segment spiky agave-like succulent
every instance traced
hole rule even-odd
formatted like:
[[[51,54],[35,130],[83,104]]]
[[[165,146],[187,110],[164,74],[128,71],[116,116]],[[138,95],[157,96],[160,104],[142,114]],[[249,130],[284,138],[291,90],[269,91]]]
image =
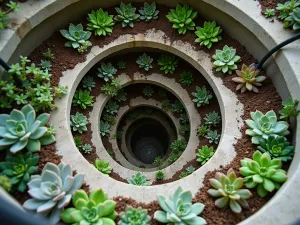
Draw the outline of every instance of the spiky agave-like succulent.
[[[110,174],[112,169],[109,165],[109,162],[103,161],[105,160],[96,159],[94,165],[97,170],[106,175],[109,175]]]
[[[205,124],[209,126],[214,126],[214,127],[218,125],[220,123],[221,119],[218,112],[212,111],[214,112],[211,112],[207,114],[206,115],[204,119],[205,120]]]
[[[31,105],[25,105],[19,110],[15,109],[11,111],[10,115],[6,114],[0,114],[0,150],[7,149],[14,153],[18,152],[25,148],[31,152],[39,151],[42,145],[47,145],[51,144],[55,142],[55,137],[48,132],[48,128],[46,126],[49,120],[50,114],[44,113],[36,117],[36,113],[34,109]]]
[[[82,24],[75,25],[71,23],[69,26],[69,30],[60,30],[60,32],[63,36],[64,37],[69,40],[69,41],[65,43],[65,46],[68,47],[72,47],[80,52],[80,51],[84,52],[88,50],[88,47],[92,45],[89,39],[91,35],[91,32],[87,31],[84,31],[83,28]]]
[[[251,192],[247,189],[241,189],[242,185],[243,187],[244,179],[242,178],[237,178],[235,171],[232,168],[228,170],[226,175],[217,171],[215,178],[209,179],[210,185],[215,189],[208,189],[208,193],[210,196],[218,198],[215,202],[215,206],[219,208],[227,208],[229,204],[231,210],[235,213],[241,213],[242,208],[248,209],[249,207],[247,200],[252,196]]]
[[[257,110],[256,112],[252,112],[250,113],[251,119],[249,119],[245,121],[247,125],[250,129],[247,129],[246,132],[247,135],[252,136],[251,140],[253,144],[258,144],[260,143],[260,139],[267,139],[270,135],[281,136],[285,136],[289,134],[288,127],[289,129],[289,125],[287,122],[283,121],[277,121],[277,117],[275,112],[273,110],[269,111],[265,114]]]
[[[207,104],[209,104],[209,100],[212,99],[213,96],[211,95],[209,91],[208,92],[205,86],[204,86],[201,88],[197,86],[196,87],[196,92],[194,92],[193,91],[192,96],[196,97],[192,100],[197,104],[197,107],[199,107],[203,106]]]
[[[236,49],[229,47],[226,44],[223,48],[223,50],[216,50],[216,54],[211,57],[215,60],[213,63],[215,69],[216,67],[216,71],[222,71],[223,73],[227,73],[232,74],[232,70],[233,71],[237,69],[237,65],[235,63],[239,62],[241,58],[239,57],[241,56],[236,55]]]
[[[77,90],[74,95],[72,102],[75,106],[79,105],[82,109],[86,109],[89,106],[93,106],[93,96],[90,95],[90,91],[84,90]]]
[[[110,134],[111,128],[110,124],[107,122],[105,122],[101,120],[100,123],[100,132],[101,136],[106,136]]]
[[[171,73],[172,75],[175,71],[178,64],[178,59],[173,55],[163,54],[158,60],[158,65],[160,66],[160,70],[164,72],[166,74]]]
[[[142,54],[144,55],[139,56],[136,62],[139,66],[139,68],[141,68],[145,70],[145,71],[149,71],[152,67],[153,68],[152,64],[153,60],[153,58],[149,56],[145,53]]]
[[[260,144],[258,147],[258,151],[259,149],[262,153],[267,152],[271,157],[272,158],[278,158],[285,162],[285,161],[292,160],[294,153],[294,146],[290,146],[290,145],[286,138],[281,136],[276,136],[276,137],[271,135],[266,139],[260,139]]]
[[[88,124],[87,117],[82,114],[83,113],[76,112],[76,114],[75,115],[71,115],[71,119],[70,124],[72,128],[73,131],[76,131],[80,133],[81,134],[86,131],[87,131],[87,127],[86,125]]]
[[[77,190],[83,185],[84,174],[77,174],[73,177],[71,166],[60,162],[59,166],[52,163],[47,163],[43,169],[41,175],[35,175],[31,176],[31,180],[28,184],[29,189],[28,193],[32,198],[26,201],[23,205],[24,209],[35,211],[40,214],[49,217],[49,224],[56,224],[60,219],[60,214],[65,209],[63,208],[69,204],[74,193]]]
[[[168,15],[166,16],[171,23],[173,23],[173,28],[178,29],[178,33],[180,34],[184,34],[188,31],[186,30],[194,30],[195,26],[195,24],[193,20],[196,18],[197,14],[197,12],[190,6],[186,4],[185,3],[182,7],[179,3],[176,7],[176,9],[171,9]]]
[[[10,178],[10,182],[12,185],[12,192],[16,191],[23,192],[25,191],[31,175],[36,174],[38,171],[37,163],[38,165],[39,158],[38,154],[34,154],[30,152],[25,153],[21,152],[15,154],[9,153],[8,153],[5,159],[5,161],[1,162],[0,163],[0,169],[2,175],[5,175]]]
[[[115,10],[116,10],[118,14],[114,19],[119,22],[122,22],[122,27],[130,26],[132,28],[134,27],[134,23],[132,23],[138,19],[139,19],[140,15],[138,14],[136,14],[136,8],[134,7],[132,7],[131,3],[127,4],[127,5],[122,2],[121,1],[120,7],[116,7]]]
[[[98,77],[102,78],[103,79],[107,82],[108,81],[112,79],[117,72],[117,69],[113,66],[111,62],[106,63],[102,62],[100,68],[97,68],[97,69],[99,73],[98,72]]]
[[[268,192],[272,192],[279,189],[282,183],[283,183],[287,180],[287,176],[286,171],[281,169],[282,163],[280,159],[272,159],[268,153],[263,153],[263,154],[258,151],[253,154],[253,159],[246,158],[241,160],[241,164],[240,173],[244,176],[245,186],[248,188],[253,188],[257,187],[257,192],[259,196],[264,197],[266,196]]]
[[[87,19],[89,22],[87,25],[87,30],[94,31],[95,36],[104,36],[111,35],[111,34],[113,30],[114,22],[113,17],[112,15],[108,15],[108,12],[102,11],[104,10],[100,8],[100,9],[96,11],[92,10],[93,11],[89,14]]]
[[[84,190],[80,189],[75,192],[72,198],[72,203],[75,208],[69,208],[65,210],[61,213],[61,217],[62,221],[68,224],[72,224],[99,225],[115,225],[114,221],[118,215],[115,210],[116,202],[108,199],[107,195],[104,193],[102,189],[94,190],[88,195]]]
[[[136,185],[139,186],[150,186],[152,184],[149,180],[148,182],[147,179],[141,172],[138,172],[138,173],[134,175],[129,178],[127,178],[127,182],[130,184]]]
[[[236,70],[237,77],[232,78],[232,82],[233,81],[240,84],[236,87],[237,92],[239,90],[241,90],[241,93],[243,93],[248,90],[248,91],[252,91],[256,93],[258,93],[259,92],[257,88],[258,87],[263,85],[261,83],[267,78],[264,76],[258,76],[260,71],[255,69],[255,64],[251,64],[249,67],[244,64],[242,66],[241,72],[240,70]]]
[[[146,2],[144,3],[144,7],[139,10],[139,12],[141,15],[139,18],[142,20],[146,20],[144,21],[148,22],[152,20],[158,19],[158,16],[159,12],[160,11],[156,10],[156,3],[154,2],[150,4]]]
[[[192,195],[191,191],[185,191],[180,187],[178,187],[174,194],[168,198],[162,195],[158,195],[157,198],[159,204],[162,210],[159,210],[154,213],[154,219],[162,223],[172,224],[193,225],[197,224],[198,225],[203,225],[207,223],[202,217],[198,216],[203,210],[205,206],[201,203],[192,204]]]
[[[197,158],[197,162],[201,162],[201,165],[204,165],[214,154],[214,148],[212,147],[208,147],[206,144],[204,147],[203,145],[201,149],[198,149],[198,153],[196,153]]]
[[[125,212],[121,212],[120,215],[120,220],[118,223],[118,225],[150,225],[151,218],[150,217],[147,213],[147,210],[140,208],[142,207],[134,208],[130,206],[127,206],[125,210]]]
[[[214,21],[210,22],[206,22],[205,21],[203,29],[202,27],[196,27],[197,31],[194,33],[196,34],[198,38],[194,41],[197,43],[200,43],[201,47],[203,45],[210,49],[212,47],[213,43],[215,43],[223,39],[222,38],[220,35],[222,33],[222,29],[221,28],[216,26],[216,22]]]

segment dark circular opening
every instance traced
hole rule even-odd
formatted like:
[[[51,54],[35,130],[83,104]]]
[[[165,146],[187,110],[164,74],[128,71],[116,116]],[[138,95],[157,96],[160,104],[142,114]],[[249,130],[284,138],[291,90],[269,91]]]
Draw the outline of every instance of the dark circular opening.
[[[163,125],[154,119],[148,118],[135,121],[128,129],[127,134],[132,134],[126,138],[131,148],[132,152],[137,159],[146,164],[152,164],[155,158],[159,156],[164,157],[168,150],[169,144],[169,140],[170,138],[167,131]]]

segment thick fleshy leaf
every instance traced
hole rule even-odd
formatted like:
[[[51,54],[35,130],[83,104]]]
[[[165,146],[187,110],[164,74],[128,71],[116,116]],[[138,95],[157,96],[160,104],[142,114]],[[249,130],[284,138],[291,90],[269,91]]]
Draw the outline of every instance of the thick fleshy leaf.
[[[19,152],[20,151],[25,148],[28,142],[29,141],[25,140],[23,141],[19,141],[14,144],[10,147],[10,152],[15,153]]]
[[[258,184],[257,188],[257,192],[260,197],[265,197],[267,195],[267,191],[264,189],[263,184]]]
[[[58,202],[54,202],[51,198],[50,200],[46,202],[46,203],[42,205],[37,208],[37,212],[39,213],[51,210],[56,204]]]
[[[10,114],[10,118],[11,120],[20,121],[25,120],[25,117],[23,113],[19,110],[13,109],[15,110],[12,110]]]
[[[223,197],[221,198],[220,198],[215,201],[215,205],[219,208],[224,208],[228,203],[229,198],[227,197]]]
[[[44,113],[40,115],[35,119],[42,122],[41,123],[40,126],[44,126],[48,123],[50,116],[50,114]]]
[[[99,190],[92,191],[90,194],[90,199],[96,203],[96,205],[100,203],[102,203],[108,199],[106,195],[103,191],[102,189],[97,189]]]
[[[45,135],[47,131],[47,128],[45,127],[39,127],[35,132],[30,135],[30,139],[38,139]]]
[[[193,204],[191,208],[191,212],[197,215],[201,214],[205,207],[205,205],[201,203],[196,203],[194,204]]]
[[[46,195],[42,192],[40,188],[32,188],[34,189],[30,189],[28,192],[28,194],[32,197],[37,200],[47,200],[51,199],[51,197],[47,195]]]
[[[231,199],[229,204],[231,209],[234,213],[241,213],[242,209],[240,205],[239,205],[237,201],[233,200],[232,201]]]
[[[220,197],[223,195],[217,190],[213,189],[209,189],[208,192],[209,195],[213,197]]]
[[[167,219],[167,214],[163,211],[159,210],[155,212],[154,215],[154,219],[162,223],[168,223],[169,221]]]
[[[25,201],[23,205],[24,208],[28,210],[35,210],[39,207],[45,203],[45,201],[43,201],[35,199],[30,199],[26,201]]]
[[[252,196],[251,192],[247,189],[240,189],[235,192],[242,198],[240,199],[247,199],[251,197]]]
[[[272,192],[275,188],[275,187],[274,183],[270,180],[266,178],[265,177],[263,184],[264,189],[268,191],[268,192]]]
[[[70,224],[76,222],[72,219],[71,214],[73,212],[77,210],[74,208],[69,208],[65,210],[61,213],[61,218],[63,222]]]
[[[70,195],[66,195],[58,202],[57,207],[57,208],[61,209],[67,206],[71,201],[72,195],[68,194]]]
[[[284,182],[287,180],[287,176],[286,173],[278,171],[270,178],[273,180],[277,182],[283,183]]]
[[[36,152],[40,150],[41,146],[41,144],[39,140],[28,139],[28,142],[26,147],[28,150],[28,151],[32,152]]]
[[[72,187],[68,192],[69,194],[73,195],[73,193],[81,187],[83,183],[84,179],[84,175],[82,174],[76,174],[74,177],[74,183]]]

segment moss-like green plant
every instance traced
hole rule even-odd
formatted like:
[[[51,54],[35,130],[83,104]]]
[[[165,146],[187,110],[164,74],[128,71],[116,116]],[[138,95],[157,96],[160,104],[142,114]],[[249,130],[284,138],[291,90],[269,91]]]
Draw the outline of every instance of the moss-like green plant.
[[[243,187],[244,179],[242,178],[237,178],[235,171],[233,169],[229,169],[226,175],[222,173],[218,172],[216,174],[215,179],[209,179],[210,185],[215,189],[209,189],[208,194],[213,197],[218,198],[215,202],[215,206],[219,208],[226,208],[229,206],[231,210],[235,213],[241,213],[242,208],[249,209],[249,206],[247,200],[252,196],[251,192],[247,189],[241,189],[242,185]]]
[[[285,171],[281,169],[282,164],[280,159],[272,159],[268,153],[263,153],[263,154],[257,151],[253,155],[253,159],[246,158],[241,160],[241,164],[240,173],[244,176],[245,186],[248,188],[253,188],[257,187],[257,192],[259,196],[264,197],[266,196],[268,192],[272,192],[279,189],[282,183],[284,183],[287,179],[287,175]]]
[[[75,208],[72,207],[65,210],[61,213],[61,218],[64,223],[75,225],[75,224],[98,225],[102,224],[109,225],[115,225],[114,221],[118,215],[115,210],[116,202],[108,199],[107,195],[104,193],[102,189],[98,189],[91,192],[89,196],[87,194],[84,190],[77,190],[74,195],[72,199],[72,203]]]
[[[188,71],[185,71],[180,74],[180,78],[179,82],[183,85],[184,85],[188,86],[192,84],[194,78],[193,77],[193,73]]]
[[[208,131],[209,131],[209,127],[204,125],[202,125],[198,127],[197,134],[198,137],[205,137]]]
[[[70,202],[72,197],[76,190],[77,190],[83,185],[84,175],[78,173],[73,177],[71,166],[61,163],[58,165],[51,163],[47,163],[43,169],[41,175],[36,175],[31,177],[31,180],[28,184],[29,189],[28,193],[32,198],[26,201],[23,205],[24,208],[28,210],[35,211],[38,213],[49,217],[49,224],[57,224],[60,219],[60,215],[64,209]]]
[[[220,35],[222,33],[222,29],[221,28],[216,26],[216,22],[214,21],[212,22],[206,22],[205,21],[203,29],[202,27],[196,27],[197,31],[194,33],[196,34],[198,38],[194,41],[197,43],[200,43],[201,47],[203,45],[207,47],[209,50],[212,46],[214,42],[215,43],[223,39],[222,38]]]
[[[97,69],[99,73],[98,72],[98,77],[102,78],[103,79],[107,82],[112,79],[117,72],[117,69],[113,66],[111,62],[107,63],[102,62],[100,68],[97,68]]]
[[[88,15],[87,19],[89,22],[87,25],[87,30],[94,31],[95,36],[104,36],[111,35],[111,34],[113,30],[114,22],[113,17],[112,15],[108,15],[108,12],[103,11],[101,8],[100,9],[96,11],[92,10],[93,11],[89,14]]]
[[[236,55],[236,49],[229,47],[226,44],[223,48],[223,50],[216,50],[216,54],[211,57],[214,59],[214,63],[213,64],[216,69],[216,71],[221,71],[225,74],[226,73],[232,74],[232,70],[233,71],[237,69],[237,65],[235,63],[239,62],[241,58],[239,57],[241,56]]]
[[[29,151],[32,152],[40,151],[41,145],[47,145],[51,144],[55,142],[55,138],[52,134],[48,133],[48,129],[46,126],[50,118],[50,114],[44,113],[36,117],[36,113],[31,105],[27,105],[18,110],[15,109],[11,111],[10,115],[6,114],[0,114],[0,150],[7,149],[13,153],[19,152],[25,148]]]
[[[165,100],[161,101],[161,105],[162,109],[164,112],[168,112],[169,111],[171,106],[170,105],[170,101],[167,99],[163,99]]]
[[[103,122],[105,121],[100,120],[100,135],[104,137],[104,136],[108,136],[110,134],[111,128],[110,124],[107,122]]]
[[[178,100],[176,100],[174,104],[171,105],[171,110],[174,114],[175,113],[179,114],[184,112],[184,108],[180,101]]]
[[[106,114],[103,114],[102,119],[103,121],[107,122],[111,125],[117,124],[116,123],[116,119],[114,115],[108,113],[104,113]]]
[[[283,106],[282,110],[279,111],[280,117],[280,119],[284,119],[287,120],[291,117],[297,117],[300,112],[300,110],[297,110],[297,105],[298,107],[299,102],[298,100],[294,100],[294,102],[291,98],[286,102],[282,101],[282,106]]]
[[[264,13],[264,14],[266,18],[270,18],[275,16],[275,9],[269,9],[269,8],[265,10]]]
[[[90,92],[95,86],[95,82],[93,77],[87,76],[83,78],[82,82],[83,88],[85,88],[89,90]]]
[[[186,113],[182,113],[182,115],[181,113],[179,119],[181,124],[189,124],[189,118],[187,114]]]
[[[149,97],[147,98],[152,97],[153,93],[154,95],[154,90],[152,86],[150,85],[148,85],[143,88],[143,92],[144,96]]]
[[[90,95],[90,91],[84,90],[77,90],[74,95],[72,102],[75,106],[79,106],[83,109],[86,109],[88,107],[92,107],[93,105],[93,96]]]
[[[292,1],[287,1],[282,4],[283,3],[278,3],[276,8],[280,13],[279,18],[283,20],[287,18],[296,8],[300,6],[300,1],[296,0],[290,0]]]
[[[212,111],[214,112],[211,112],[207,114],[206,115],[204,119],[205,120],[205,124],[209,126],[213,126],[215,127],[220,123],[221,119],[218,112]]]
[[[14,154],[8,153],[5,159],[5,160],[6,161],[0,162],[0,168],[1,174],[6,176],[10,178],[10,182],[12,185],[12,191],[16,191],[17,189],[19,192],[23,192],[27,189],[27,184],[30,180],[30,176],[37,173],[38,169],[37,165],[39,160],[39,158],[38,154],[34,154],[29,152],[25,153],[19,152],[21,153]]]
[[[156,179],[159,180],[163,180],[165,176],[165,175],[162,171],[158,171],[157,173],[156,171]]]
[[[10,1],[5,5],[9,8],[5,11],[2,11],[1,7],[0,10],[0,31],[4,29],[8,26],[7,21],[9,19],[8,14],[11,12],[17,11],[19,9],[19,5],[16,2]]]
[[[149,71],[152,67],[153,68],[152,64],[153,60],[153,58],[149,56],[145,53],[142,54],[144,55],[139,56],[136,62],[139,66],[139,68],[141,68],[145,70],[145,71]]]
[[[125,210],[125,212],[120,213],[120,220],[118,223],[118,225],[150,225],[151,219],[149,215],[147,214],[147,210],[140,208],[142,207],[134,208],[130,206],[127,206]]]
[[[190,6],[186,4],[185,3],[182,7],[179,3],[176,7],[176,9],[171,9],[169,13],[166,17],[168,18],[169,22],[173,23],[173,27],[174,29],[178,29],[178,33],[180,34],[184,34],[188,31],[186,30],[194,30],[195,28],[195,24],[193,20],[196,18],[197,14],[197,12]]]
[[[160,11],[156,10],[156,3],[154,2],[150,4],[146,2],[144,3],[144,7],[139,10],[139,12],[141,15],[139,18],[144,21],[149,22],[149,21],[158,19],[158,16],[159,12]]]
[[[168,159],[167,160],[168,163],[171,164],[173,163],[181,156],[182,152],[174,150],[172,150],[170,154]]]
[[[147,178],[140,172],[138,172],[138,173],[127,179],[127,181],[130,185],[131,184],[139,186],[150,186],[151,184],[151,182],[147,181]]]
[[[182,135],[182,136],[187,138],[189,136],[190,132],[190,126],[187,124],[183,124],[185,125],[181,125],[179,130],[179,134]]]
[[[103,161],[105,160],[96,159],[94,165],[97,170],[106,175],[109,175],[110,174],[112,169],[109,165],[109,162]]]
[[[123,60],[121,60],[117,62],[117,65],[119,69],[126,69],[127,65],[127,63]]]
[[[132,7],[131,3],[127,4],[127,5],[122,2],[121,1],[120,7],[116,7],[115,9],[118,14],[114,19],[119,22],[122,22],[122,27],[126,27],[128,26],[132,28],[134,27],[134,23],[132,23],[138,19],[139,19],[140,15],[138,14],[136,14],[136,8],[134,7]]]
[[[172,75],[175,71],[178,64],[178,60],[175,56],[166,54],[165,54],[161,56],[160,57],[158,60],[158,65],[160,66],[160,70],[164,72],[166,74],[171,73]]]
[[[218,142],[219,144],[220,134],[218,134],[217,130],[213,131],[209,130],[207,133],[207,135],[205,137],[208,139],[209,143],[218,144]]]
[[[200,203],[192,203],[192,195],[191,191],[185,191],[180,187],[178,187],[174,194],[167,198],[162,195],[158,195],[157,198],[159,204],[162,210],[159,210],[154,213],[154,219],[161,223],[173,224],[192,225],[203,225],[207,223],[202,217],[198,216],[203,210],[205,206]]]
[[[257,87],[262,86],[261,82],[262,83],[266,78],[265,76],[258,76],[260,71],[255,69],[255,64],[251,64],[248,68],[244,63],[242,66],[242,70],[236,70],[237,77],[232,78],[232,81],[239,83],[236,89],[237,91],[241,89],[241,93],[243,93],[248,90],[248,91],[252,91],[256,93],[260,92],[258,91]]]
[[[71,115],[71,119],[70,124],[72,128],[73,131],[78,132],[81,134],[86,131],[87,131],[87,129],[86,125],[88,124],[87,117],[82,114],[83,113],[76,112],[76,114],[75,115]]]
[[[252,120],[249,119],[245,121],[247,125],[250,129],[247,129],[246,132],[247,135],[252,136],[251,140],[253,144],[259,144],[261,139],[266,139],[270,136],[272,135],[279,136],[285,136],[289,134],[288,127],[289,129],[289,125],[287,122],[283,121],[277,121],[277,117],[275,112],[274,111],[270,111],[265,114],[259,111],[255,111],[257,112],[251,112],[250,115]]]
[[[0,175],[0,187],[4,189],[6,192],[10,192],[12,187],[12,185],[9,178],[8,177],[4,175]]]
[[[92,151],[92,146],[89,144],[86,144],[82,145],[80,150],[86,154],[90,154]]]
[[[173,141],[171,145],[171,147],[172,151],[181,152],[183,152],[185,150],[186,146],[187,145],[185,141],[183,140],[178,139],[178,140]]]
[[[182,179],[188,176],[188,173],[185,171],[184,171],[180,173],[179,178]]]
[[[75,25],[71,23],[69,26],[69,30],[60,30],[60,33],[69,41],[65,43],[65,47],[71,47],[78,50],[78,52],[82,53],[86,52],[91,45],[92,45],[89,39],[91,35],[91,32],[87,31],[84,31],[83,28],[82,24]]]
[[[193,100],[193,102],[195,102],[197,106],[198,107],[199,107],[209,104],[209,100],[212,99],[213,96],[211,95],[210,91],[207,90],[205,86],[204,86],[201,88],[197,86],[196,88],[196,92],[194,92],[193,91],[192,96],[196,97]]]
[[[164,161],[162,157],[160,156],[158,156],[154,159],[153,164],[154,166],[159,167],[164,163]]]
[[[196,155],[197,157],[197,162],[200,162],[202,166],[203,165],[214,155],[214,148],[212,147],[208,147],[206,144],[204,147],[203,145],[201,149],[198,149],[198,151]]]
[[[258,151],[259,149],[262,153],[267,152],[271,157],[272,158],[278,158],[285,162],[285,161],[292,160],[294,153],[294,146],[291,146],[285,137],[277,136],[270,136],[266,139],[260,139],[260,146],[258,146]]]

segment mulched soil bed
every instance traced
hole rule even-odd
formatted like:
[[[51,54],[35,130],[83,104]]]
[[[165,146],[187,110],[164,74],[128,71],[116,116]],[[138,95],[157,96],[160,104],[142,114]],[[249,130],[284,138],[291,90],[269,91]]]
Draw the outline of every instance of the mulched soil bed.
[[[237,49],[237,54],[242,57],[242,62],[238,64],[239,69],[243,63],[248,65],[256,61],[254,57],[248,53],[245,47],[241,46],[239,42],[230,37],[225,33],[222,34],[223,40],[217,43],[209,50],[194,43],[195,36],[192,32],[188,32],[185,36],[178,35],[176,30],[172,30],[172,25],[165,19],[165,15],[170,9],[161,5],[157,5],[160,12],[160,19],[149,23],[141,22],[136,22],[134,29],[127,28],[123,29],[117,24],[112,35],[108,37],[96,37],[92,36],[91,40],[93,44],[102,46],[109,43],[116,38],[123,34],[132,33],[132,34],[143,33],[148,29],[153,28],[159,28],[164,31],[167,37],[173,41],[180,40],[184,42],[188,42],[194,46],[196,50],[202,50],[208,54],[213,55],[216,49],[221,49],[226,44]],[[206,220],[208,224],[214,225],[229,224],[236,224],[250,216],[263,206],[271,196],[263,199],[257,196],[255,189],[250,190],[253,194],[252,198],[248,201],[250,206],[250,210],[244,210],[240,215],[236,215],[228,209],[221,210],[213,206],[213,200],[206,192],[209,187],[208,179],[215,176],[216,171],[212,171],[206,174],[204,182],[205,186],[199,190],[193,200],[195,202],[201,202],[206,205],[204,212],[200,215]],[[73,67],[78,63],[84,61],[85,56],[80,55],[72,49],[68,49],[63,46],[66,41],[57,31],[51,38],[45,41],[43,45],[34,50],[29,57],[40,61],[41,55],[47,47],[51,47],[56,54],[56,58],[53,62],[53,84],[57,83],[62,75],[62,71]],[[238,94],[238,99],[244,106],[245,112],[242,119],[249,119],[251,111],[261,110],[264,113],[271,110],[277,111],[281,109],[281,99],[269,78],[259,90],[259,94],[250,93]],[[225,168],[219,168],[221,172],[225,173],[228,168],[233,168],[237,173],[240,166],[240,159],[251,156],[256,149],[251,143],[250,138],[244,134],[246,127],[242,128],[243,137],[237,140],[235,147],[237,155],[233,161]],[[149,211],[149,214],[152,216],[155,210],[160,209],[156,201],[150,204],[145,204],[137,203],[131,199],[120,197],[116,197],[117,205],[117,211],[119,212],[124,210],[126,204],[137,206],[141,206]],[[47,158],[51,161],[53,160],[58,163],[59,159],[54,151],[55,147],[53,144],[46,153],[44,146],[41,150],[41,156]],[[236,75],[227,75],[223,76],[220,72],[214,75],[223,77],[224,84],[234,92],[236,85],[230,80]],[[14,195],[18,200],[22,201],[26,196],[25,192],[21,197],[18,193]],[[199,17],[196,21],[196,25],[203,25],[204,20]],[[260,1],[263,5],[270,1]],[[114,9],[111,7],[110,12],[115,14]],[[156,221],[152,220],[151,224],[158,224]],[[85,17],[81,22],[86,25]],[[133,4],[139,8],[140,4]],[[41,164],[46,162],[42,159]]]

